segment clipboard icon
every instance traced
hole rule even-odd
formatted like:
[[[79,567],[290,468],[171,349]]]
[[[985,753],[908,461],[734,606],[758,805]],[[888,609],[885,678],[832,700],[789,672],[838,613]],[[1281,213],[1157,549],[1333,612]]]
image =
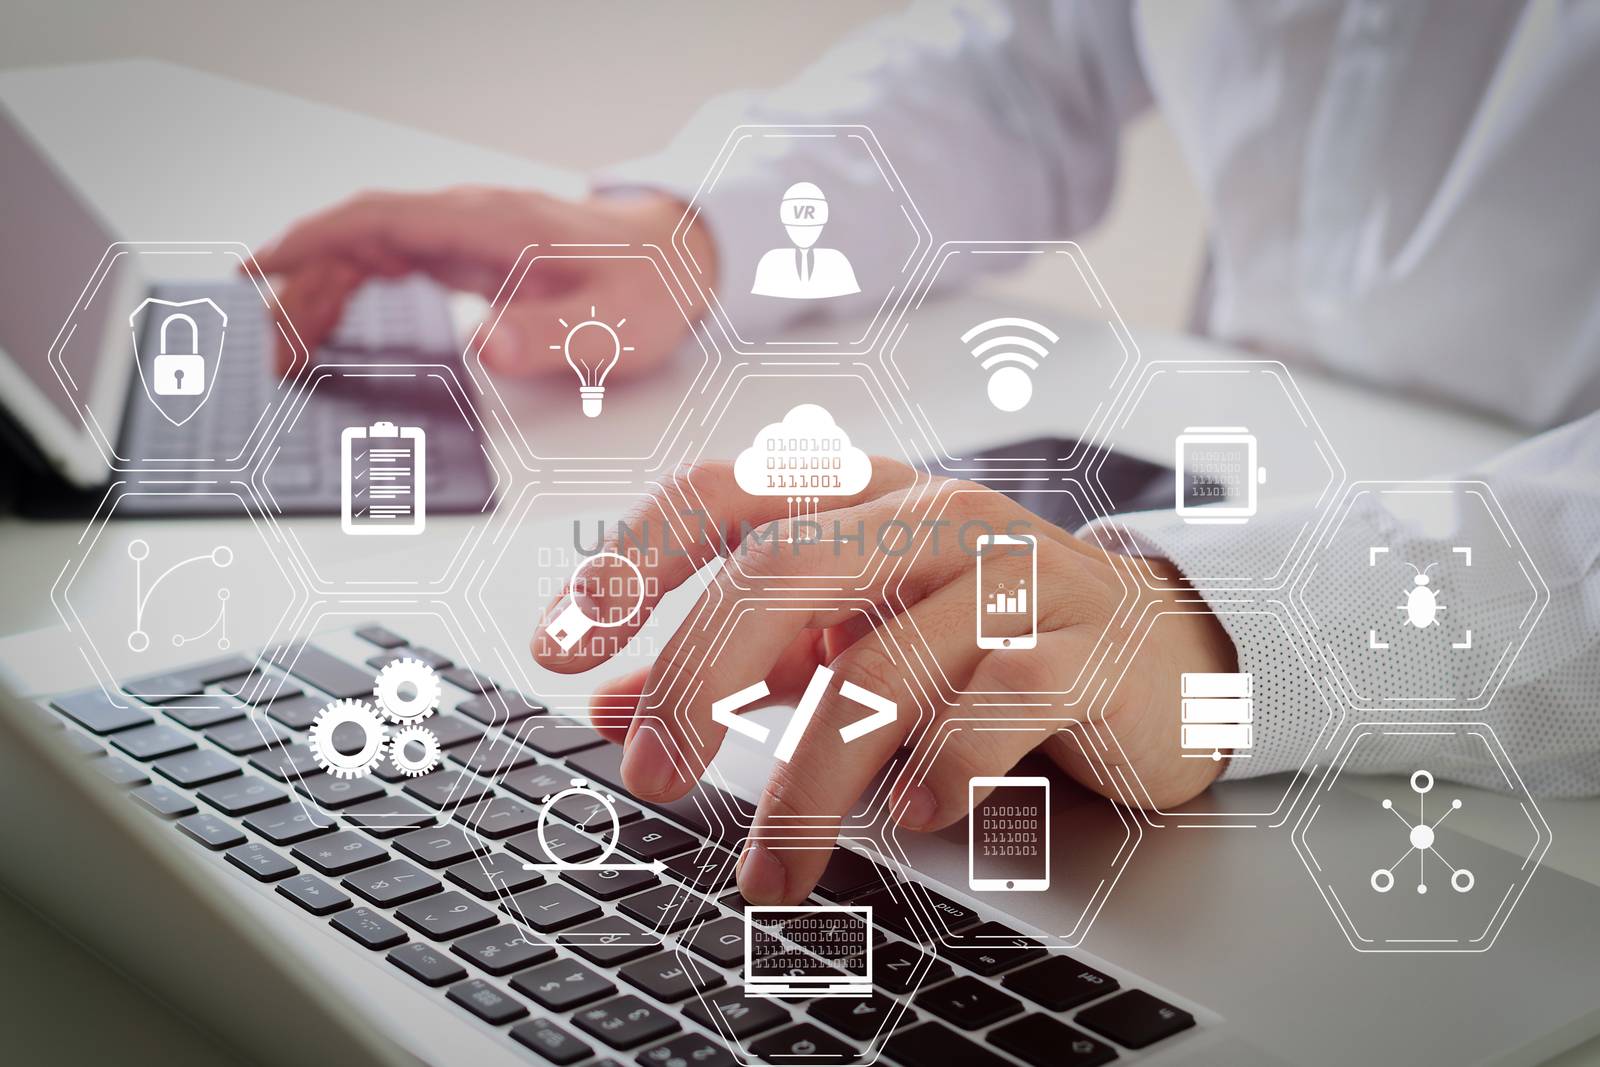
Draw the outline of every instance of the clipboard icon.
[[[341,522],[344,533],[351,535],[412,535],[424,532],[426,515],[426,434],[420,427],[398,427],[393,423],[380,421],[368,426],[345,427],[341,436]]]

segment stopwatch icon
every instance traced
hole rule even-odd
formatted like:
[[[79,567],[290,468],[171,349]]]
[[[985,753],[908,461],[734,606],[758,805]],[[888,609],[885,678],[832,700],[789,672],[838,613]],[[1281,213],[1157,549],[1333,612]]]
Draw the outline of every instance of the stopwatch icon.
[[[612,860],[620,830],[620,822],[614,797],[593,787],[585,778],[573,778],[569,787],[544,797],[536,831],[541,848],[545,855],[552,857],[553,862],[540,864],[526,863],[522,865],[525,870],[578,871],[591,870],[649,870],[659,873],[665,870],[665,863],[660,861],[649,863],[621,859]],[[610,831],[597,834],[601,850],[597,856],[584,862],[569,862],[561,860],[552,848],[548,835],[549,820],[556,806],[568,797],[583,797],[593,802],[607,813]]]

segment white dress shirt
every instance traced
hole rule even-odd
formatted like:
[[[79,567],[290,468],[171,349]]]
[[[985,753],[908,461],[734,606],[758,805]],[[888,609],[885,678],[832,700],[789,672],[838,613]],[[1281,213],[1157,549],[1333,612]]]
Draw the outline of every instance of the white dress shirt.
[[[1478,410],[1536,432],[1569,423],[1462,477],[1490,481],[1552,591],[1550,608],[1489,710],[1467,716],[1492,723],[1530,788],[1547,793],[1600,793],[1600,415],[1600,352],[1600,4],[1493,0],[1262,0],[1145,4],[1022,1],[920,4],[868,28],[777,92],[718,101],[642,172],[692,195],[713,145],[736,123],[865,123],[873,129],[939,239],[1039,240],[1069,238],[1098,220],[1115,184],[1120,132],[1127,119],[1154,103],[1173,127],[1209,208],[1212,273],[1205,319],[1209,333],[1225,342],[1399,392]],[[1229,774],[1258,774],[1298,767],[1322,716],[1303,670],[1291,665],[1279,631],[1227,620],[1245,670],[1276,695],[1251,760],[1235,762]],[[773,174],[803,175],[832,192],[874,179],[797,139],[768,154],[760,174],[730,177],[707,221],[730,263],[753,262],[743,243],[769,241]],[[1208,555],[1250,551],[1248,540],[1152,513],[1123,521],[1188,573],[1205,573]],[[730,277],[718,292],[746,332],[774,329],[806,302],[762,300]],[[870,257],[904,254],[864,244],[851,253],[863,278],[876,272]],[[960,283],[985,257],[956,257],[940,284]],[[1491,784],[1483,767],[1454,767],[1456,777]],[[1394,606],[1350,604],[1352,619]]]

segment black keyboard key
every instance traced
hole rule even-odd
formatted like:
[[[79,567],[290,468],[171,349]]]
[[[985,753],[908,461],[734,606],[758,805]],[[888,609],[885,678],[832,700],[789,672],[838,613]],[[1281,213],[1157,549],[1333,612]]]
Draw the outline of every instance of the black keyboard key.
[[[291,802],[250,814],[243,821],[247,829],[277,846],[289,846],[333,831],[334,823],[331,818],[303,804]]]
[[[396,916],[403,922],[434,940],[447,941],[495,925],[496,918],[493,912],[459,892],[449,891],[407,904],[396,911]]]
[[[519,973],[510,981],[513,990],[532,999],[542,1007],[553,1012],[566,1012],[616,993],[617,988],[610,980],[583,964],[571,960],[557,959]]]
[[[1000,991],[970,976],[961,976],[938,986],[924,990],[915,997],[916,1005],[962,1029],[977,1030],[1021,1012],[1023,1007],[1018,999]]]
[[[151,723],[151,717],[147,710],[134,706],[134,701],[115,701],[98,687],[55,699],[51,703],[53,707],[84,728],[97,735],[103,735]]]
[[[326,704],[322,699],[308,695],[302,695],[275,701],[267,707],[267,716],[291,730],[303,730],[309,728]]]
[[[909,994],[914,987],[943,981],[954,973],[949,965],[904,942],[892,941],[874,950],[875,985],[887,992],[899,995]],[[930,968],[922,973],[924,967]]]
[[[688,938],[686,944],[690,950],[721,967],[733,968],[742,966],[744,955],[744,922],[742,918],[727,916],[699,926]]]
[[[387,628],[377,624],[371,624],[357,628],[354,632],[357,636],[383,649],[392,649],[402,647],[407,644],[406,639]]]
[[[606,867],[604,868],[561,872],[560,877],[597,900],[610,901],[641,891],[659,884],[661,876],[649,870]]]
[[[239,655],[230,655],[182,669],[181,673],[200,685],[213,685],[228,679],[249,673],[253,666],[250,661]]]
[[[1082,1032],[1040,1013],[1034,1013],[995,1029],[987,1036],[990,1043],[1035,1067],[1097,1067],[1115,1060],[1118,1054],[1114,1049]]]
[[[195,743],[190,737],[168,726],[157,723],[119,732],[111,738],[111,745],[139,761],[149,761],[195,749]]]
[[[383,658],[384,663],[391,662],[396,659],[407,658],[419,660],[435,671],[442,671],[453,667],[453,661],[437,651],[420,646],[408,645],[391,652],[388,656]]]
[[[501,689],[495,689],[464,700],[456,705],[455,711],[485,726],[498,726],[521,722],[534,715],[544,713],[546,709],[541,705],[513,691]]]
[[[271,651],[270,659],[273,664],[287,671],[312,687],[335,698],[371,698],[374,682],[373,676],[367,670],[353,666],[313,645],[284,645]]]
[[[334,913],[350,906],[351,902],[348,896],[327,882],[313,875],[301,874],[281,882],[276,886],[276,891],[314,915],[321,916]]]
[[[585,779],[602,784],[620,794],[626,794],[620,769],[623,752],[622,745],[609,744],[573,755],[566,762],[581,773]]]
[[[663,860],[695,847],[697,842],[691,835],[659,819],[651,818],[634,822],[622,828],[617,835],[617,844],[622,850],[639,859],[648,862]]]
[[[739,989],[731,988],[690,1001],[684,1008],[685,1014],[692,1020],[714,1033],[728,1033],[741,1042],[753,1035],[790,1022],[791,1015],[780,1003],[767,998],[745,996]]]
[[[122,690],[146,704],[162,704],[169,700],[202,694],[204,686],[193,678],[178,672],[149,675],[121,683]]]
[[[199,750],[165,758],[153,764],[154,771],[181,787],[193,789],[242,774],[240,768],[233,762],[221,754],[211,750]]]
[[[661,948],[661,938],[620,916],[608,915],[573,927],[562,933],[560,940],[567,947],[585,959],[599,966],[612,967],[652,954]]]
[[[474,694],[480,694],[489,689],[497,688],[493,682],[486,677],[464,667],[450,667],[439,672],[440,677],[454,685]]]
[[[445,750],[480,740],[484,734],[480,728],[467,720],[458,716],[436,714],[427,720],[426,725],[439,742],[441,748]]]
[[[521,860],[502,851],[489,855],[467,860],[449,867],[445,872],[446,878],[482,899],[497,900],[505,895],[513,894],[542,883],[545,877],[539,872],[525,870]]]
[[[884,994],[876,992],[866,997],[823,997],[812,1003],[809,1014],[839,1031],[852,1040],[868,1042],[887,1026],[898,1027],[909,1025],[916,1021],[917,1014],[899,1001]]]
[[[206,731],[206,739],[234,756],[246,756],[265,749],[272,745],[285,745],[291,743],[293,739],[289,733],[269,720],[260,718],[245,718],[218,725]]]
[[[639,1053],[635,1061],[642,1067],[678,1067],[692,1063],[697,1067],[736,1067],[738,1062],[721,1041],[700,1035],[687,1033]]]
[[[278,700],[304,695],[304,690],[282,675],[254,672],[242,677],[225,681],[220,687],[224,693],[244,703],[258,707],[263,707]]]
[[[660,1003],[674,1004],[696,993],[718,988],[726,983],[720,974],[672,950],[667,950],[629,964],[620,969],[619,974],[624,980],[642,990]]]
[[[204,730],[223,723],[239,721],[248,714],[248,708],[231,699],[213,695],[205,695],[196,697],[186,697],[165,703],[161,709],[163,713],[186,728],[193,730]]]
[[[150,783],[150,778],[142,768],[125,760],[114,758],[95,760],[92,765],[101,776],[115,785],[123,787],[141,786]]]
[[[469,748],[464,746],[449,753],[449,759],[482,776],[496,778],[535,763],[535,756],[525,748],[505,739],[499,739],[492,741],[485,741]]]
[[[1081,1011],[1074,1018],[1078,1024],[1128,1048],[1140,1049],[1194,1026],[1194,1017],[1188,1012],[1169,1004],[1143,990],[1131,989]]]
[[[527,940],[522,929],[510,924],[503,924],[491,929],[469,935],[455,941],[451,948],[453,953],[481,968],[491,975],[505,975],[550,960],[555,956],[554,949],[545,944]]]
[[[277,881],[297,873],[297,868],[289,860],[261,844],[252,842],[235,846],[225,853],[226,859],[235,866],[263,882]]]
[[[369,835],[380,838],[395,837],[435,823],[437,815],[410,799],[400,795],[387,794],[354,803],[340,810],[340,818],[350,825],[364,829]]]
[[[196,794],[199,799],[226,815],[236,817],[281,804],[288,798],[285,793],[259,778],[240,776],[202,787]]]
[[[409,975],[429,986],[436,987],[466,978],[467,971],[441,950],[429,945],[417,942],[411,942],[392,950],[386,958]]]
[[[1001,981],[1004,987],[1032,1001],[1048,1011],[1063,1012],[1119,989],[1117,980],[1066,956],[1054,955],[1044,961],[1008,975]]]
[[[295,845],[290,852],[323,875],[340,876],[386,860],[388,856],[384,849],[364,836],[353,831],[343,830]]]
[[[164,818],[175,818],[191,814],[197,811],[196,805],[186,796],[162,784],[156,783],[135,788],[130,795],[147,809]]]
[[[715,913],[715,906],[680,887],[673,885],[663,885],[654,890],[628,897],[620,902],[619,910],[645,927],[660,932],[676,932],[696,922],[703,921]]]
[[[1036,939],[1026,937],[997,922],[986,922],[965,932],[953,943],[941,942],[937,951],[944,958],[981,976],[990,977],[1045,956],[1047,952]]]
[[[574,1025],[614,1049],[625,1050],[637,1047],[677,1032],[680,1024],[662,1010],[631,994],[623,994],[580,1011],[573,1017]]]
[[[561,799],[550,809],[556,817],[586,832],[610,835],[613,827],[625,825],[644,817],[644,813],[638,806],[618,798],[611,798],[608,803],[592,795],[575,793]]]
[[[208,813],[199,813],[180,820],[177,824],[179,830],[187,836],[214,851],[233,847],[245,843],[246,837],[229,823]]]
[[[748,1046],[755,1057],[775,1063],[795,1062],[804,1063],[826,1062],[831,1060],[848,1062],[858,1059],[862,1050],[851,1046],[811,1023],[798,1023],[756,1039]]]
[[[572,774],[554,766],[540,764],[521,769],[506,775],[500,784],[508,791],[534,804],[542,804],[545,798],[572,786]]]
[[[482,836],[491,840],[499,840],[535,827],[540,821],[540,812],[517,800],[498,796],[456,812],[455,819],[464,823]]]
[[[305,777],[295,788],[310,798],[320,807],[326,810],[335,811],[388,795],[385,787],[367,777],[347,779],[330,774],[318,774]]]
[[[720,894],[733,888],[736,880],[736,867],[733,854],[717,846],[708,844],[692,851],[685,852],[671,858],[666,864],[669,873],[696,891],[710,895]]]
[[[878,866],[864,855],[846,847],[838,846],[834,851],[816,886],[816,894],[826,900],[836,902],[848,901],[885,887],[884,879],[880,875]]]
[[[542,933],[552,933],[597,917],[601,910],[596,904],[567,886],[557,883],[550,883],[518,894],[504,907],[518,922]]]
[[[606,740],[591,728],[575,720],[563,717],[551,717],[518,734],[521,742],[544,756],[552,758],[565,758],[575,753],[609,744]]]
[[[339,913],[331,922],[333,926],[368,949],[377,950],[388,948],[404,943],[407,939],[405,931],[379,913],[363,906],[358,906]]]
[[[281,782],[289,782],[320,772],[320,767],[307,744],[299,742],[282,747],[272,746],[250,757],[250,765]]]
[[[475,803],[488,793],[488,789],[479,779],[460,771],[449,769],[441,769],[411,780],[404,788],[405,792],[435,810]]]
[[[884,1045],[884,1057],[903,1067],[947,1067],[951,1064],[960,1064],[964,1067],[1009,1067],[1008,1061],[939,1023],[930,1021],[896,1032]]]
[[[407,861],[395,859],[352,873],[343,879],[341,884],[379,907],[391,908],[440,892],[441,886],[439,880]]]
[[[446,867],[467,860],[480,852],[481,846],[474,844],[465,830],[457,826],[448,825],[409,831],[395,839],[394,846],[396,850],[427,867],[435,869]]]
[[[598,856],[602,850],[601,845],[563,824],[553,824],[547,821],[542,834],[536,830],[522,833],[506,841],[506,847],[532,864],[549,865],[561,861],[567,863],[580,863]]]
[[[589,1045],[552,1022],[544,1019],[531,1019],[513,1026],[510,1032],[513,1039],[537,1053],[547,1061],[557,1065],[569,1065],[592,1056],[592,1049]]]

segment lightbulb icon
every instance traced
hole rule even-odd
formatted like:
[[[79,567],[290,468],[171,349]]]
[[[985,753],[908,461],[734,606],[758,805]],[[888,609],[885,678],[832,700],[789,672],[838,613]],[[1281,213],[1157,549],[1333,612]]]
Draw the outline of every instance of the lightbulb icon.
[[[567,331],[562,345],[549,345],[550,349],[562,352],[566,361],[578,378],[583,414],[592,418],[601,415],[606,377],[616,365],[622,353],[634,351],[633,346],[623,345],[618,330],[627,323],[625,317],[613,325],[598,319],[596,308],[590,307],[590,317],[570,326],[563,318],[557,321]]]

